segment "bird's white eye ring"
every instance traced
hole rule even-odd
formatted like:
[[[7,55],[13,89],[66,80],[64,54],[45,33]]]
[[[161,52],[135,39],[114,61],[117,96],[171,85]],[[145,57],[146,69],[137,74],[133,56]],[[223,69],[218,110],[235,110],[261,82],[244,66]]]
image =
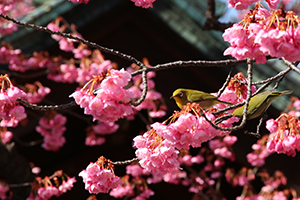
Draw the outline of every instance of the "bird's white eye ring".
[[[183,98],[183,93],[181,91],[179,94],[180,99],[182,96]]]

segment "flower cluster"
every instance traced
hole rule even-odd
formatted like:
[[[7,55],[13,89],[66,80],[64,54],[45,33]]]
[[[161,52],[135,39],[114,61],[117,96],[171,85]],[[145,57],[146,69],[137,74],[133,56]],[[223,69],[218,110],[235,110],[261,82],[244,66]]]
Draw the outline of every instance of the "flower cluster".
[[[142,167],[149,171],[153,173],[161,174],[168,173],[176,173],[179,169],[178,154],[180,153],[171,144],[168,140],[163,139],[162,137],[158,135],[153,128],[142,135],[137,136],[133,139],[134,143],[133,145],[136,149],[136,155],[140,160],[139,162]]]
[[[46,116],[41,117],[39,121],[39,126],[36,127],[36,131],[40,133],[44,138],[44,142],[42,146],[45,150],[52,151],[57,151],[63,146],[66,141],[65,137],[63,135],[66,129],[65,124],[67,122],[67,118],[64,116],[58,113],[52,112],[48,112]]]
[[[148,188],[147,182],[149,185],[149,181],[145,182],[144,176],[151,174],[146,170],[142,168],[141,168],[139,164],[131,164],[133,165],[128,165],[126,168],[126,175],[122,177],[123,185],[120,185],[109,193],[109,195],[114,197],[116,198],[131,197],[131,199],[140,200],[145,200],[149,198],[150,198],[150,196],[154,195],[154,192],[149,188]]]
[[[246,199],[274,199],[289,200],[287,199],[299,200],[299,197],[297,197],[297,192],[293,189],[281,189],[287,184],[287,180],[283,173],[279,171],[275,171],[273,176],[269,175],[268,171],[263,171],[259,173],[259,175],[263,184],[259,193],[255,193],[255,189],[250,183],[249,185],[249,180],[253,180],[254,175],[255,175],[253,170],[245,168],[241,169],[239,173],[235,175],[233,169],[232,171],[227,173],[227,178],[229,174],[230,175],[234,175],[234,176],[235,184],[239,184],[240,186],[244,186],[244,194],[246,195],[241,196],[239,196],[235,199],[239,200]],[[235,177],[235,176],[240,177],[241,175],[242,173],[244,177],[239,183],[238,181]],[[247,180],[245,177],[249,177],[251,178]]]
[[[216,129],[211,126],[203,117],[199,117],[194,115],[190,113],[186,113],[179,116],[175,122],[168,125],[165,125],[162,123],[157,122],[152,125],[152,128],[157,131],[155,132],[159,135],[170,142],[173,146],[179,149],[189,149],[190,146],[195,147],[200,147],[202,143],[211,139],[216,136],[220,136],[223,134],[222,131]],[[206,113],[208,119],[213,120],[215,119],[213,115],[209,113]],[[223,133],[226,134],[228,133]]]
[[[13,127],[17,126],[18,122],[26,118],[27,116],[25,112],[25,108],[19,104],[16,100],[19,98],[26,98],[26,93],[13,85],[7,75],[1,75],[0,78],[0,84],[1,88],[0,95],[0,120],[1,118],[0,126],[3,127]]]
[[[78,105],[84,109],[85,114],[91,114],[94,120],[97,120],[105,122],[112,122],[116,121],[120,118],[132,115],[133,111],[131,107],[128,103],[131,101],[132,93],[124,88],[128,83],[131,79],[131,74],[122,69],[120,71],[112,69],[108,70],[107,74],[100,76],[96,76],[84,86],[81,90],[77,91],[70,95],[70,97],[73,97]],[[90,86],[87,90],[86,88],[90,85]]]
[[[85,184],[85,189],[90,191],[88,192],[96,194],[100,193],[108,193],[110,189],[113,189],[117,187],[122,184],[122,183],[121,179],[114,174],[114,168],[110,160],[108,160],[102,156],[101,156],[96,163],[91,163],[87,166],[86,170],[81,171],[79,174],[83,179],[83,181]]]
[[[57,63],[61,62],[62,57],[56,57],[52,58],[50,57],[48,52],[42,52],[44,51],[38,52],[34,52],[32,56],[25,55],[20,49],[15,49],[10,45],[3,42],[1,47],[0,50],[0,63],[4,64],[8,64],[9,69],[13,71],[25,72],[29,70],[36,70],[44,68],[47,66],[50,68],[52,68],[57,65]]]
[[[157,0],[130,0],[135,3],[135,6],[139,7],[146,8],[146,9],[150,7],[152,8],[153,7],[153,3]]]
[[[39,199],[46,200],[50,199],[53,196],[61,196],[62,194],[67,192],[67,191],[72,189],[73,185],[76,181],[75,177],[71,178],[61,170],[57,170],[53,175],[49,177],[47,176],[42,179],[40,178],[42,177],[36,177],[36,183],[34,183],[35,187],[32,187],[32,190],[30,196],[26,199],[29,200],[35,200]]]
[[[109,60],[105,60],[104,57],[98,49],[91,51],[86,45],[81,43],[77,45],[78,41],[73,40],[65,38],[61,36],[56,35],[52,35],[52,38],[59,42],[59,46],[61,50],[73,53],[76,60],[72,59],[68,61],[64,62],[60,65],[52,67],[51,71],[48,75],[49,79],[59,82],[70,83],[77,82],[81,85],[92,79],[94,75],[98,75],[103,73],[107,73],[108,69],[116,68],[115,64]],[[67,28],[71,32],[70,34],[77,37],[82,38],[78,33],[74,24],[69,24],[61,17],[55,18],[55,20],[48,24],[47,28],[53,31],[66,32]],[[80,63],[78,67],[75,63]]]
[[[228,8],[233,8],[237,10],[241,10],[246,9],[254,3],[259,1],[257,0],[228,0]],[[272,9],[276,9],[277,6],[279,2],[279,0],[266,0],[266,2],[269,6]]]
[[[232,102],[230,103],[236,104],[244,101],[247,97],[247,93],[248,87],[247,80],[241,71],[232,77],[228,85],[225,89],[223,93],[221,95],[219,99],[225,101]],[[255,93],[257,89],[256,88],[253,84],[251,88],[251,94]],[[215,107],[219,109],[223,108],[225,107],[218,107],[225,104],[219,104]]]
[[[90,1],[88,0],[68,0],[74,3],[76,2],[79,3],[85,3],[86,4]]]
[[[57,35],[52,35],[52,38],[58,41],[60,49],[67,52],[71,52],[75,49],[74,45],[74,42],[78,42],[78,41],[67,38]],[[58,31],[62,33],[67,29],[67,25],[63,24],[65,25],[60,26],[60,24],[63,20],[63,18],[62,17],[58,17],[52,22],[47,25],[47,28],[53,31]],[[82,38],[82,37],[78,32],[74,31],[72,31],[70,34],[77,37]],[[73,30],[76,28],[74,27],[76,26],[72,25],[71,29]]]
[[[39,81],[37,81],[33,84],[26,83],[24,87],[22,88],[25,93],[26,91],[26,95],[27,93],[25,100],[30,103],[34,104],[39,103],[43,100],[43,98],[51,92],[51,89],[42,85]]]
[[[15,0],[3,0],[1,1],[0,12],[1,14],[8,15],[14,18],[19,18],[27,14],[33,10],[35,8],[31,5],[31,1]],[[0,20],[0,35],[7,35],[12,33],[18,29],[16,24],[8,21],[2,18]]]
[[[266,127],[270,132],[271,133],[267,142],[267,149],[271,152],[283,153],[294,157],[296,154],[296,150],[299,151],[300,149],[300,139],[299,135],[300,127],[300,122],[298,118],[296,116],[283,113],[276,120],[272,119],[268,120],[267,123]]]
[[[221,139],[223,140],[219,139],[210,140],[209,142],[209,146],[211,150],[213,150],[215,155],[218,155],[222,157],[231,160],[229,161],[233,161],[235,160],[235,156],[231,147],[237,140],[237,138],[236,136],[232,136],[228,135]]]
[[[13,137],[13,133],[9,131],[8,131],[6,127],[0,127],[0,141],[4,144],[8,144],[11,140]]]
[[[86,130],[87,134],[85,142],[86,145],[91,146],[97,145],[101,145],[105,143],[105,137],[102,136],[106,135],[111,134],[117,131],[119,127],[119,125],[113,122],[100,122],[96,125],[92,125],[92,127],[88,127]]]
[[[157,76],[155,72],[149,71],[146,76],[147,78],[147,88],[148,90],[144,101],[133,109],[139,111],[143,109],[147,109],[148,111],[149,116],[153,118],[158,118],[162,117],[166,115],[166,106],[163,99],[162,94],[156,91],[155,88],[155,82],[151,79]],[[142,82],[142,74],[141,76],[140,74],[133,77],[133,85],[127,90],[129,90],[133,93],[134,93],[136,99],[140,98],[142,95],[142,90],[144,86]],[[141,68],[136,65],[137,64],[132,64],[131,67],[127,68],[127,71],[131,73]],[[151,66],[146,58],[145,59],[144,57],[143,62],[147,67],[151,67]]]
[[[12,193],[10,192],[10,188],[7,184],[6,186],[6,183],[1,181],[0,184],[0,198],[5,200],[6,199],[11,199],[11,195]]]
[[[260,7],[260,3],[258,3],[253,11],[246,14],[241,24],[235,24],[230,28],[226,29],[223,35],[224,40],[230,43],[231,46],[224,51],[224,55],[231,55],[239,60],[247,58],[255,59],[257,64],[262,63],[266,63],[266,56],[269,55],[276,58],[281,58],[283,57],[292,62],[296,61],[300,59],[299,49],[300,29],[298,25],[299,21],[299,17],[294,12],[290,11],[283,13],[281,9],[270,11]]]
[[[238,185],[241,186],[247,185],[250,181],[255,179],[255,175],[252,169],[249,169],[245,167],[241,168],[237,174],[234,169],[230,168],[227,169],[225,175],[226,180],[227,182],[232,184],[234,187]]]
[[[265,160],[271,153],[266,147],[267,141],[269,136],[267,135],[265,135],[254,144],[252,146],[253,152],[249,153],[246,157],[247,157],[247,161],[253,166],[261,167],[262,166],[265,164]],[[271,122],[267,123],[267,127],[269,124]]]

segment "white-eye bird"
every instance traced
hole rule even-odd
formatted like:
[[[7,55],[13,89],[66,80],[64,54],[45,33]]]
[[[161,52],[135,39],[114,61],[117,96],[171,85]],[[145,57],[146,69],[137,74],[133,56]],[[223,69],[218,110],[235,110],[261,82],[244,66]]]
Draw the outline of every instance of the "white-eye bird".
[[[289,90],[278,92],[274,92],[274,90],[269,90],[257,94],[250,99],[247,111],[246,119],[248,120],[256,118],[262,115],[262,113],[266,111],[269,107],[274,99],[286,94],[290,94],[294,91]],[[242,118],[244,109],[244,104],[243,106],[236,109],[234,111],[232,114],[232,115],[237,117]]]
[[[200,91],[196,90],[179,88],[174,91],[172,96],[170,97],[173,98],[178,106],[178,107],[182,109],[183,105],[185,105],[188,103],[198,103],[200,107],[204,109],[204,110],[208,110],[213,106],[217,104],[226,104],[233,105],[232,103],[219,100],[218,99],[217,97],[205,92]]]

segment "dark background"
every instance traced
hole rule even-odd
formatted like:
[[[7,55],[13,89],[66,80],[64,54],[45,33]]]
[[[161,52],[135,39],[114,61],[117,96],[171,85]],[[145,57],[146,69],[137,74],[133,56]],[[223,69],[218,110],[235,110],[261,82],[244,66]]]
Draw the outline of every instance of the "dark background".
[[[70,23],[80,24],[78,30],[84,38],[101,45],[131,55],[140,60],[146,56],[152,65],[181,60],[205,60],[212,59],[205,56],[191,44],[187,42],[179,35],[169,28],[154,12],[136,7],[129,1],[120,1],[105,11],[96,15],[94,11],[104,3],[92,0],[89,4],[77,6],[64,14],[65,19]],[[131,159],[135,157],[132,145],[132,139],[137,135],[146,130],[145,124],[137,117],[134,121],[119,120],[120,128],[117,133],[107,136],[107,141],[103,146],[90,147],[84,146],[86,122],[65,111],[61,112],[68,117],[66,136],[67,142],[61,150],[57,153],[45,151],[39,145],[30,147],[24,146],[18,141],[13,149],[21,156],[3,152],[2,161],[11,165],[2,164],[0,177],[8,178],[12,184],[26,180],[30,180],[34,177],[30,175],[27,160],[42,168],[41,176],[51,175],[54,171],[62,169],[72,177],[76,176],[77,181],[72,191],[62,195],[59,199],[86,199],[89,195],[88,191],[84,190],[84,184],[78,174],[83,169],[91,162],[95,162],[101,155],[114,161]],[[155,80],[157,90],[163,94],[168,108],[168,117],[177,109],[175,102],[169,99],[173,91],[178,87],[197,89],[207,92],[216,92],[222,85],[225,80],[230,67],[217,68],[199,67],[189,67],[185,68],[176,68],[157,72]],[[290,184],[299,184],[297,171],[299,156],[292,158],[285,155],[274,155],[267,158],[267,167],[271,173],[276,169],[284,170]],[[35,43],[29,48],[25,49],[28,53],[45,48],[53,55],[71,56],[59,50],[58,46],[51,38],[49,34],[34,32],[21,39],[19,44],[26,41],[31,41]],[[189,188],[165,183],[150,185],[156,195],[149,199],[191,199],[192,194],[188,192]],[[41,76],[40,81],[46,86],[50,87],[52,91],[45,99],[56,104],[68,103],[72,100],[68,97],[76,88],[77,84],[63,84],[52,82]],[[13,129],[15,136],[24,142],[41,139],[40,135],[35,131],[35,127],[42,112],[34,112],[28,109],[28,118],[30,122],[26,127],[20,127]],[[238,143],[234,145],[237,161],[237,168],[241,165],[249,165],[246,161],[246,154],[251,151],[251,145],[258,139],[245,134],[241,131],[231,133],[239,138]],[[118,63],[120,68],[129,66],[131,63],[109,54],[103,53],[106,58]],[[256,130],[257,120],[250,120],[244,129],[254,131]],[[228,199],[232,199],[241,193],[239,188],[228,192]],[[116,166],[115,174],[122,176],[125,171],[125,166]],[[270,117],[276,118],[279,112],[271,108],[267,111]],[[106,194],[98,194],[97,199],[114,199]],[[77,113],[84,113],[79,107],[73,107],[71,111]],[[8,154],[20,162],[12,160],[4,161]],[[22,199],[28,190],[23,193],[15,199]],[[21,83],[34,80],[17,80]],[[267,133],[263,127],[262,133]],[[95,15],[89,16],[89,12]]]

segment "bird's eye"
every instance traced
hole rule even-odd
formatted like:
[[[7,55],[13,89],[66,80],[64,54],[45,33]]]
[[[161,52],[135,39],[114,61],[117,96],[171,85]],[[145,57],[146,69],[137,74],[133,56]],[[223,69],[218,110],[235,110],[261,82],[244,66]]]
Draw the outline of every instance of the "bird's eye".
[[[181,98],[183,97],[183,93],[181,91],[179,94],[180,99]]]

